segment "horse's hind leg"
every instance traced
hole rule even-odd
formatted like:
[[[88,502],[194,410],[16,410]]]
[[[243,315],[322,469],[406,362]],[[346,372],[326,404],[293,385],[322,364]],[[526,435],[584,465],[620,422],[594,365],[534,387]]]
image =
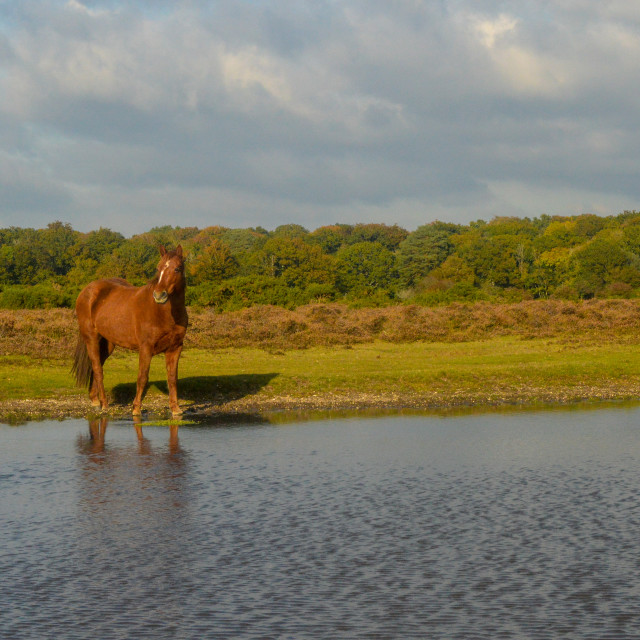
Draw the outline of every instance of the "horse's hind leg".
[[[107,408],[106,394],[104,390],[103,379],[103,366],[106,360],[112,353],[115,347],[114,343],[108,341],[99,335],[98,339],[100,371],[100,381],[98,384],[98,377],[95,372],[95,366],[92,359],[92,365],[94,372],[89,393],[91,401],[94,406],[102,406],[103,410]],[[102,390],[102,396],[100,393]]]
[[[96,335],[87,340],[87,349],[92,365],[93,377],[89,393],[91,401],[94,406],[99,406],[104,410],[108,409],[108,404],[104,388],[103,373],[103,363],[113,350],[113,346],[103,337]]]

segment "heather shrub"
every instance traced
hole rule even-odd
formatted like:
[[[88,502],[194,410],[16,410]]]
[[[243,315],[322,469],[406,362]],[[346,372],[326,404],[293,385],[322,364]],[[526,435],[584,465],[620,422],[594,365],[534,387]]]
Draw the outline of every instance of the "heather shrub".
[[[400,343],[420,341],[431,342],[458,342],[484,340],[504,336],[518,336],[524,338],[555,338],[568,340],[621,341],[637,342],[640,331],[640,299],[599,300],[577,302],[562,300],[533,300],[512,304],[496,304],[487,302],[459,303],[436,307],[413,305],[356,308],[340,303],[313,303],[289,310],[273,305],[263,305],[220,313],[211,309],[201,310],[190,308],[190,325],[185,342],[186,348],[210,349],[244,347],[284,350],[317,346],[348,345],[377,341]],[[77,327],[73,312],[69,309],[0,311],[0,355],[15,354],[69,358],[77,337]]]

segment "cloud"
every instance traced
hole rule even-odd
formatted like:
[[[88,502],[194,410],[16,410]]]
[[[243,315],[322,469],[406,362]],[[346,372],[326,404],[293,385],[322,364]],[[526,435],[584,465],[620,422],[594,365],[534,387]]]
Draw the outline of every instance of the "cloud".
[[[0,8],[0,107],[1,223],[44,225],[57,216],[85,229],[106,225],[130,234],[157,224],[267,226],[296,221],[307,226],[372,220],[397,222],[411,228],[435,218],[463,221],[502,214],[579,213],[587,210],[613,213],[637,206],[638,135],[636,129],[640,59],[640,12],[632,3],[561,0],[495,2],[395,0],[216,2],[38,1]]]

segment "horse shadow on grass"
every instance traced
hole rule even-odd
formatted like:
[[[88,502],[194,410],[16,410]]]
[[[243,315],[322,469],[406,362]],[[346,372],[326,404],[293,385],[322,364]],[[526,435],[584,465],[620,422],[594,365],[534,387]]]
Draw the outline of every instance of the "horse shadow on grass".
[[[245,374],[210,376],[197,376],[182,378],[178,382],[178,399],[193,402],[212,402],[218,404],[239,400],[243,398],[257,393],[271,382],[279,373],[268,373],[264,374]],[[117,384],[112,391],[114,401],[119,404],[128,404],[133,401],[136,391],[136,382]],[[168,396],[168,386],[166,380],[154,380],[149,382],[145,390],[145,396],[152,388]]]

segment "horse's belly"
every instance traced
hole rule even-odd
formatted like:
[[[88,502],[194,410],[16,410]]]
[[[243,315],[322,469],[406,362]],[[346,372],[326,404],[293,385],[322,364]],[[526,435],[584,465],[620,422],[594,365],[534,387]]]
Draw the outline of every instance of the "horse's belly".
[[[116,345],[124,348],[137,350],[139,345],[136,333],[135,326],[122,313],[117,316],[104,313],[99,313],[95,319],[95,326],[98,333],[110,342]]]
[[[185,331],[180,325],[175,325],[171,330],[157,338],[154,345],[154,354],[163,353],[166,351],[170,351],[182,346],[184,339]]]
[[[130,349],[138,349],[139,343],[138,337],[137,324],[131,303],[131,291],[124,289],[112,292],[110,296],[102,300],[94,309],[93,319],[96,330],[104,338],[118,346]]]

